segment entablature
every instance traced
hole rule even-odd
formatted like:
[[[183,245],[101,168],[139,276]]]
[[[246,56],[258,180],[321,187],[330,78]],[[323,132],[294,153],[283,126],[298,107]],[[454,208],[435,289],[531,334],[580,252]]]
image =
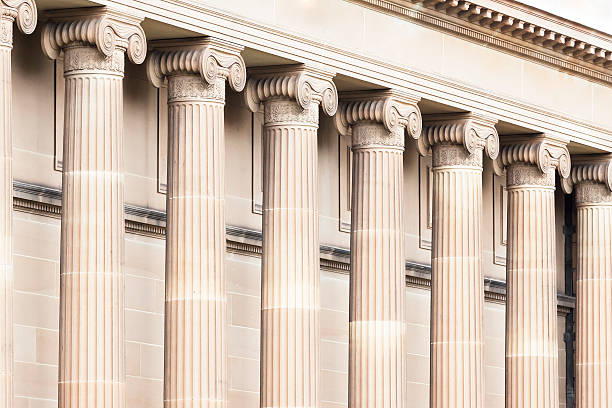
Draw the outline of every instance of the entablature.
[[[246,47],[242,54],[248,68],[259,65],[302,64],[323,66],[326,70],[335,74],[334,81],[339,91],[389,88],[400,89],[420,97],[423,103],[431,102],[452,108],[451,112],[477,112],[497,119],[501,126],[507,124],[525,129],[526,133],[552,133],[562,135],[570,141],[569,146],[579,145],[591,152],[601,152],[612,151],[612,128],[606,125],[609,121],[599,121],[600,114],[592,114],[592,120],[582,113],[578,115],[564,106],[555,110],[534,100],[506,94],[469,82],[457,80],[438,73],[410,66],[410,60],[403,64],[376,57],[363,50],[341,46],[332,39],[328,41],[318,40],[316,36],[304,35],[293,32],[289,24],[272,24],[246,14],[240,15],[218,1],[204,2],[175,0],[160,2],[149,0],[99,0],[94,4],[129,7],[146,17],[142,25],[149,39],[165,39],[186,37],[211,36]],[[44,10],[70,6],[95,5],[87,0],[40,0],[36,3]],[[370,0],[338,0],[333,3],[372,14],[382,14],[357,4]],[[402,0],[401,5],[408,7],[420,7],[421,12],[434,11]],[[340,84],[349,81],[367,87],[345,87]],[[584,80],[584,75],[575,79],[580,85],[592,83]],[[313,1],[311,5],[316,9],[327,3]],[[596,84],[605,91],[609,89],[611,82],[606,85]],[[392,3],[397,0],[381,0],[380,3]],[[501,34],[496,31],[494,37],[501,38]],[[601,65],[601,70],[612,72]],[[443,111],[431,111],[427,113],[438,113]],[[583,38],[572,34],[572,38]],[[500,134],[509,134],[500,130]],[[550,66],[541,69],[548,70]]]

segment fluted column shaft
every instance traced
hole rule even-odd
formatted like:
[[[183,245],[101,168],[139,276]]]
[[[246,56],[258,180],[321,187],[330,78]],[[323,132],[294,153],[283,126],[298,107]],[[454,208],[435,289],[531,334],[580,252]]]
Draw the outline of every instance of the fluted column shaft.
[[[576,185],[578,264],[576,316],[577,314],[576,343],[577,348],[576,363],[577,408],[597,408],[612,407],[612,194],[603,183],[583,182]]]
[[[387,137],[389,133],[381,123],[361,122],[353,126],[353,182],[352,197],[349,354],[349,408],[402,408],[404,399],[405,362],[404,343],[405,336],[404,307],[405,267],[403,236],[403,128],[398,129],[399,134],[397,138]],[[399,140],[399,145],[382,144],[385,138]],[[361,143],[368,138],[375,143]]]
[[[303,110],[294,100],[270,99],[264,104],[264,174],[261,344],[261,407],[318,407],[319,335],[319,263],[317,149],[318,104],[313,102]]]
[[[166,265],[164,406],[168,408],[189,407],[225,407],[227,399],[226,294],[224,277],[225,231],[224,157],[225,152],[224,127],[225,79],[219,77],[210,85],[204,82],[200,75],[170,75],[168,90],[168,108],[169,124]]]
[[[60,290],[59,407],[118,408],[125,406],[124,307],[124,281],[121,269],[124,243],[124,181],[122,172],[123,150],[123,93],[122,86],[124,55],[123,50],[117,50],[105,58],[96,48],[75,44],[64,47],[65,105]]]
[[[454,407],[475,408],[484,407],[484,375],[483,334],[484,294],[483,286],[481,229],[482,219],[482,170],[483,150],[478,148],[471,155],[462,144],[435,144],[433,148],[433,222],[432,267],[431,332],[431,363],[430,406],[438,408]]]
[[[6,35],[0,35],[0,173],[0,190],[1,194],[0,203],[0,408],[7,408],[12,406],[13,394],[13,272],[12,249],[12,218],[13,214],[12,195],[12,92],[11,66],[12,32],[14,16],[0,14],[0,33],[6,33]]]
[[[507,285],[508,290],[506,312],[506,408],[557,408],[559,403],[558,382],[558,350],[555,248],[555,213],[554,202],[555,180],[554,168],[543,172],[534,165],[516,162],[507,167],[508,210]]]

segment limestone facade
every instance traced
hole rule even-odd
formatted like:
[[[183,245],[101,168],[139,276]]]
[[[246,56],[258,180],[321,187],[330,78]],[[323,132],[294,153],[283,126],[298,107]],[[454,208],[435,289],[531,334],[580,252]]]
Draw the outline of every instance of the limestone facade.
[[[610,307],[612,251],[611,176],[612,35],[514,1],[496,0],[479,3],[443,0],[179,1],[121,0],[103,7],[84,1],[0,0],[1,209],[0,258],[0,408],[9,407],[344,407],[606,407],[612,404],[612,311]]]

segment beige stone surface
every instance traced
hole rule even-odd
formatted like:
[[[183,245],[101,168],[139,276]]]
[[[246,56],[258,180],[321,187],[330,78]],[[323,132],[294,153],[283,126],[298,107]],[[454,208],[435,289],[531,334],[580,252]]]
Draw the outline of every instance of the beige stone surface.
[[[123,407],[125,403],[125,336],[124,283],[122,271],[124,226],[123,157],[123,94],[122,83],[125,51],[134,62],[142,62],[145,43],[144,34],[138,25],[140,20],[126,15],[111,13],[104,9],[88,13],[70,12],[56,15],[46,23],[42,37],[43,50],[48,57],[55,58],[64,50],[65,105],[60,287],[60,322],[58,400],[60,407],[73,407],[85,404],[102,407]],[[108,28],[102,37],[92,40],[74,27],[107,23]],[[99,45],[99,49],[83,44],[84,40]]]
[[[267,190],[280,195],[279,206],[268,197],[268,216],[253,214],[254,174],[252,115],[239,99],[243,96],[228,92],[225,108],[210,111],[218,128],[224,128],[225,155],[217,154],[218,161],[206,159],[176,168],[185,170],[184,179],[213,167],[226,181],[216,181],[210,222],[186,217],[181,231],[196,239],[169,239],[169,247],[192,250],[199,248],[207,257],[214,252],[214,269],[228,278],[219,298],[226,297],[226,339],[215,336],[220,352],[212,352],[218,362],[227,349],[226,392],[221,406],[257,408],[260,404],[260,391],[269,377],[277,380],[268,395],[292,389],[281,381],[313,380],[305,392],[313,403],[301,402],[292,405],[338,408],[349,405],[349,322],[357,320],[349,314],[350,275],[319,269],[318,243],[348,249],[350,233],[339,231],[340,178],[338,136],[332,119],[301,103],[314,95],[314,103],[329,104],[326,94],[317,86],[306,93],[288,91],[297,77],[278,85],[278,95],[260,95],[269,113],[289,110],[288,118],[311,114],[306,125],[283,120],[269,127],[268,142],[276,137],[282,142],[264,145],[269,158],[258,165],[268,172]],[[150,8],[151,0],[138,3],[148,18],[144,26],[158,37],[184,33],[174,25],[226,37],[247,45],[247,62],[254,65],[273,63],[281,55],[296,61],[320,61],[341,71],[336,84],[344,89],[368,89],[390,85],[410,88],[427,99],[423,105],[429,112],[476,108],[504,114],[502,128],[509,132],[508,121],[523,126],[512,130],[533,133],[550,126],[572,138],[608,134],[611,98],[609,87],[375,9],[362,7],[356,1],[332,0],[298,1],[294,5],[281,0],[246,2],[241,0],[194,2],[182,5],[169,0]],[[122,239],[122,202],[159,210],[166,209],[166,196],[158,192],[157,90],[147,82],[144,67],[126,66],[123,85],[113,87],[115,95],[123,95],[123,126],[114,127],[124,134],[122,176],[109,181],[90,172],[91,177],[80,185],[98,193],[94,186],[125,186],[125,192],[110,207],[101,204],[100,196],[89,196],[84,202],[64,179],[64,218],[72,217],[71,209],[79,209],[81,221],[101,219],[102,209],[114,208],[111,239],[99,230],[95,238],[75,240],[78,245],[61,245],[60,220],[22,213],[15,217],[13,232],[15,398],[12,405],[25,408],[48,408],[58,405],[58,348],[60,343],[60,254],[82,254],[93,266],[75,267],[73,272],[115,273],[115,282],[123,280],[117,272],[123,270],[125,287],[116,294],[115,311],[125,310],[125,402],[135,408],[163,406],[165,240],[129,234]],[[475,302],[462,309],[468,303],[459,299],[478,298],[462,292],[459,285],[440,285],[441,270],[472,277],[479,273],[503,282],[506,277],[505,267],[494,264],[492,167],[486,161],[481,176],[480,258],[472,253],[455,257],[449,251],[434,252],[420,247],[419,193],[423,190],[416,144],[409,136],[402,162],[392,164],[402,177],[404,227],[400,238],[385,231],[383,240],[359,238],[369,250],[381,242],[404,242],[401,250],[408,260],[429,266],[433,255],[434,280],[432,293],[422,287],[403,287],[403,259],[396,257],[394,295],[405,290],[405,304],[389,320],[406,325],[399,358],[408,369],[401,384],[405,400],[411,407],[430,407],[429,394],[442,382],[431,382],[430,377],[441,378],[429,369],[436,351],[430,345],[430,334],[436,328],[465,327],[455,321],[441,323],[434,310],[453,306],[461,324],[474,318],[484,324],[480,350],[468,350],[467,355],[482,354],[480,375],[485,377],[479,402],[467,406],[501,407],[505,404],[505,356],[510,359],[509,372],[518,373],[525,384],[548,380],[548,403],[559,395],[558,407],[565,407],[566,359],[563,316],[555,316],[555,292],[564,291],[564,193],[526,189],[531,195],[524,200],[530,206],[516,212],[548,234],[549,252],[535,245],[550,265],[559,265],[556,272],[552,268],[530,267],[528,254],[532,247],[524,247],[523,266],[509,266],[508,316],[520,317],[506,322],[503,304]],[[6,65],[1,74],[13,76],[13,174],[16,180],[61,189],[60,172],[54,170],[54,104],[63,96],[54,91],[53,63],[39,51],[40,31],[29,37],[16,33],[10,71]],[[611,335],[592,335],[606,331],[605,301],[588,303],[598,292],[603,300],[608,292],[605,277],[598,280],[578,279],[578,395],[586,395],[584,406],[604,405],[610,372],[593,368],[609,365],[602,353]],[[224,224],[265,232],[262,282],[262,259],[224,251]],[[435,194],[443,204],[451,201],[447,198],[468,197],[454,202],[442,214],[477,212],[479,193]],[[316,364],[305,364],[276,339],[291,339],[280,333],[304,329],[299,338],[313,345],[305,360],[317,360]],[[514,371],[516,360],[533,361],[542,356],[549,364],[544,374]],[[310,312],[296,319],[282,309],[293,305],[290,293],[298,293],[297,287],[312,297],[298,306]],[[534,355],[503,354],[504,340],[523,340],[522,346],[537,346]],[[115,256],[113,268],[98,268],[99,260],[86,249],[105,251],[112,246]],[[462,221],[438,227],[441,242],[454,235],[456,228],[470,230]],[[186,276],[200,265],[203,258],[177,256]],[[95,289],[75,291],[91,313]],[[606,275],[605,265],[579,263],[579,270]],[[390,268],[362,268],[363,276],[390,274]],[[260,365],[262,339],[275,349]],[[5,183],[5,216],[10,212],[10,183]],[[481,293],[482,279],[471,279],[472,295]],[[583,236],[607,236],[607,230],[586,229]],[[529,333],[531,323],[547,318],[542,330]],[[172,11],[163,24],[156,13],[168,6]],[[278,304],[261,295],[279,289]],[[203,285],[188,285],[185,293],[205,292]],[[584,151],[584,139],[570,145],[571,152]],[[523,296],[531,290],[546,290],[547,296]],[[205,193],[182,201],[193,203],[210,197]],[[54,0],[41,2],[53,9],[66,4]],[[597,205],[589,206],[589,214],[607,213]],[[118,152],[108,145],[98,146],[96,152]],[[305,197],[290,186],[312,188]],[[387,220],[371,219],[371,231]],[[216,247],[194,237],[213,237]],[[226,222],[219,222],[225,197]],[[366,289],[375,301],[379,287]],[[584,251],[603,246],[594,244],[581,245]],[[458,340],[478,344],[478,329],[474,338]],[[188,16],[173,11],[190,6]],[[452,262],[453,258],[467,259],[464,266]],[[202,157],[203,146],[189,152]],[[375,178],[361,167],[363,179]],[[75,355],[74,361],[97,360]],[[9,149],[0,153],[6,163]],[[382,204],[375,214],[387,213]],[[290,131],[298,135],[286,143]],[[273,324],[261,320],[268,313]],[[98,354],[100,360],[115,353]],[[603,137],[600,148],[611,142]],[[198,213],[190,208],[180,214]],[[0,223],[6,231],[11,223]],[[476,235],[467,244],[478,242]],[[546,203],[546,213],[538,205]]]
[[[407,139],[404,154],[404,163],[403,168],[406,175],[404,178],[404,196],[410,198],[405,200],[404,209],[405,222],[404,225],[405,232],[404,236],[405,246],[405,252],[407,260],[421,264],[430,265],[431,261],[431,254],[430,249],[423,248],[420,244],[421,238],[421,214],[426,213],[426,209],[421,210],[419,199],[421,184],[426,179],[420,175],[419,156],[417,149],[417,143],[415,140]]]
[[[227,304],[225,266],[225,181],[224,172],[225,146],[224,123],[225,88],[226,78],[235,90],[241,91],[246,81],[245,65],[239,54],[242,48],[209,38],[178,43],[156,43],[157,49],[149,56],[147,72],[154,85],[160,87],[165,77],[168,81],[168,171],[167,186],[165,327],[164,346],[164,406],[169,407],[181,407],[185,404],[196,407],[225,407],[227,403]],[[156,369],[140,365],[143,376]]]
[[[554,248],[554,223],[552,209],[554,205],[552,189],[523,187],[509,183],[509,197],[508,283],[506,343],[506,398],[507,406],[514,407],[532,406],[551,407],[558,407],[558,346],[556,328],[556,291],[555,260],[551,253]],[[530,167],[522,170],[536,174],[540,170]],[[522,244],[529,239],[534,243],[525,248]],[[509,168],[509,178],[514,169]],[[531,210],[522,210],[533,207]]]
[[[482,262],[482,166],[484,151],[495,160],[499,150],[498,136],[491,120],[468,114],[464,115],[445,115],[425,117],[422,136],[418,141],[422,155],[431,145],[432,154],[433,184],[432,189],[433,201],[432,224],[433,233],[431,257],[432,273],[431,344],[430,407],[462,406],[467,407],[484,407],[485,386],[483,321],[484,323],[484,296]]]
[[[577,183],[575,189],[577,212],[577,262],[576,347],[576,407],[581,408],[591,407],[595,408],[612,406],[612,356],[609,352],[612,348],[612,273],[612,168],[609,156],[603,156],[596,161],[588,157],[581,157],[574,166],[572,173],[572,180]]]
[[[13,257],[13,235],[12,231],[13,221],[12,189],[13,175],[13,130],[12,77],[11,54],[13,43],[13,24],[16,20],[19,28],[26,33],[31,33],[36,25],[36,5],[30,0],[23,0],[18,2],[4,1],[0,2],[0,73],[0,195],[0,259],[0,406],[8,408],[13,406],[14,387],[13,382],[13,367],[14,363],[13,346],[13,300],[14,282]]]
[[[329,74],[301,66],[285,68],[264,68],[250,72],[245,99],[252,111],[258,111],[260,103],[264,102],[263,217],[263,245],[261,295],[261,407],[291,406],[318,407],[320,399],[319,382],[320,300],[318,212],[317,133],[320,106],[325,113],[333,116],[337,107],[337,93]],[[277,88],[276,82],[284,85]]]
[[[557,407],[559,403],[559,357],[557,323],[557,277],[555,239],[555,170],[558,169],[562,178],[568,178],[570,169],[569,154],[564,146],[545,138],[511,139],[501,147],[500,162],[506,166],[509,199],[508,210],[508,232],[506,335],[506,407]]]
[[[484,312],[484,358],[485,378],[484,382],[485,388],[484,406],[488,408],[503,408],[505,405],[505,308],[503,304],[485,303]]]
[[[57,406],[57,365],[58,353],[59,287],[59,246],[55,246],[55,253],[49,250],[48,258],[36,258],[31,255],[38,253],[39,244],[58,242],[60,237],[59,220],[16,212],[15,217],[14,251],[13,253],[15,273],[14,324],[14,359],[16,368],[14,382],[15,389],[14,406],[41,407]],[[38,240],[31,239],[38,236]],[[45,251],[40,251],[43,256]]]
[[[224,160],[226,179],[225,187],[226,191],[226,218],[228,224],[261,231],[261,214],[253,214],[252,207],[253,192],[252,187],[252,176],[253,163],[256,159],[253,155],[253,129],[252,114],[242,101],[241,93],[227,92],[226,97],[227,102],[225,108],[225,135],[226,155]],[[261,159],[256,163],[261,167]]]
[[[126,234],[126,280],[138,279],[135,284],[126,285],[126,302],[131,298],[145,299],[143,304],[150,305],[140,310],[126,310],[126,329],[130,329],[126,340],[126,393],[129,403],[138,408],[162,406],[162,378],[148,378],[140,374],[141,364],[163,366],[163,316],[155,312],[163,303],[163,295],[152,292],[146,284],[139,285],[140,280],[151,280],[150,276],[161,276],[163,285],[164,255],[164,240]],[[326,377],[326,371],[341,372],[348,378],[348,308],[349,276],[321,270],[321,376],[329,382],[339,377],[335,376]],[[427,408],[429,399],[429,324],[430,292],[421,288],[407,287],[405,304],[406,334],[406,358],[409,375],[406,380],[406,388],[411,406]],[[504,305],[486,302],[485,307],[485,368],[487,375],[485,383],[486,390],[485,403],[487,407],[503,407]],[[260,291],[260,258],[229,253],[226,257],[228,284],[228,306],[231,311],[233,305],[233,295],[250,295],[258,299]],[[259,361],[259,330],[230,325],[228,327],[228,353],[231,358]],[[54,240],[59,240],[58,220],[18,213],[16,221],[33,224],[28,233]],[[228,406],[254,407],[259,406],[259,392],[230,388],[228,392]],[[24,395],[18,397],[19,403],[29,403],[36,408],[44,403],[57,404],[55,398],[48,400],[31,399],[30,391]],[[34,354],[34,344],[16,339],[16,354]],[[141,363],[140,346],[158,351],[151,354],[147,363]],[[44,377],[51,388],[57,380],[57,367]],[[326,402],[322,394],[321,406],[340,407],[347,403]],[[344,383],[331,382],[330,386],[346,390]],[[54,258],[44,261],[59,263],[59,248]],[[147,329],[149,335],[135,338],[135,334]],[[16,333],[25,331],[17,328],[22,327],[29,333],[30,327],[16,326]],[[20,274],[23,269],[16,261],[16,275]],[[57,321],[58,308],[54,306],[55,316],[49,318]],[[24,377],[18,376],[16,382],[28,381]],[[259,379],[258,368],[254,368],[255,377]],[[559,325],[559,336],[563,336],[563,328]],[[32,243],[32,252],[39,246]],[[559,355],[564,351],[560,342]],[[48,222],[53,227],[47,229]],[[564,394],[564,389],[560,389],[560,394]],[[40,269],[42,275],[46,269]],[[19,310],[19,314],[28,310]],[[57,331],[52,331],[57,338]],[[36,270],[35,263],[31,269]]]
[[[129,204],[165,211],[166,196],[157,191],[158,141],[157,135],[159,122],[157,113],[158,97],[157,89],[151,85],[147,78],[145,66],[141,65],[127,64],[125,68],[125,77],[123,82],[124,114],[124,150],[125,166],[124,170],[125,184],[125,201]]]
[[[60,314],[60,350],[59,401],[61,407],[77,406],[83,398],[98,406],[119,407],[125,403],[124,328],[124,286],[121,268],[123,241],[123,231],[122,132],[121,76],[102,68],[104,59],[95,49],[87,47],[72,47],[65,50],[67,62],[72,58],[76,61],[90,59],[92,66],[85,67],[65,65],[66,91],[66,112],[63,186],[62,253],[60,296],[62,308]],[[82,123],[91,126],[99,121],[107,122],[101,127],[91,127],[89,132],[81,132]],[[80,71],[84,68],[97,70],[96,75]],[[112,58],[123,59],[123,51],[118,51]],[[89,340],[90,336],[101,341]]]
[[[349,306],[349,376],[348,397],[350,407],[369,407],[373,406],[400,407],[405,405],[405,380],[406,376],[404,303],[405,271],[403,208],[403,155],[405,130],[415,138],[420,135],[421,117],[416,98],[394,92],[341,93],[339,111],[336,120],[340,133],[352,136],[353,166],[352,170],[351,223],[351,278]]]
[[[31,35],[25,36],[16,32],[14,36],[13,64],[12,69],[13,84],[14,146],[13,150],[14,156],[13,169],[15,180],[40,184],[61,189],[61,173],[53,171],[54,149],[54,62],[45,57],[42,52],[38,52],[40,45],[40,28]]]

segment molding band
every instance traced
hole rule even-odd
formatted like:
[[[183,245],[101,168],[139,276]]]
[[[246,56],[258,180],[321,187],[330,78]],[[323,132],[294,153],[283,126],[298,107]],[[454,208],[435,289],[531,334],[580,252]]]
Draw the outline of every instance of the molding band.
[[[22,182],[14,181],[13,186],[14,193],[13,204],[15,210],[42,216],[57,218],[61,218],[61,190]],[[126,232],[165,240],[165,212],[136,206],[125,205],[125,226]],[[262,251],[262,232],[239,227],[226,225],[227,243],[227,252],[246,256],[261,257]],[[342,248],[320,245],[320,268],[328,271],[346,274],[350,273],[350,251]],[[423,264],[406,261],[406,285],[422,289],[431,289],[431,267]],[[485,300],[496,303],[506,303],[506,286],[505,282],[485,277],[484,281],[485,293]],[[575,307],[575,298],[558,292],[558,315],[568,315]]]

